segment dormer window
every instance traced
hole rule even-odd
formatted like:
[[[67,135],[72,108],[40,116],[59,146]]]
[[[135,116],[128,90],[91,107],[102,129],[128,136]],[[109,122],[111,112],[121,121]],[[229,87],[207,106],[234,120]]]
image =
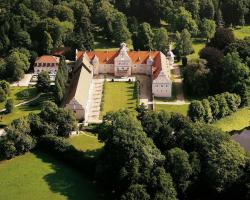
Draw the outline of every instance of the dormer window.
[[[137,61],[140,61],[141,59],[142,58],[138,57]]]

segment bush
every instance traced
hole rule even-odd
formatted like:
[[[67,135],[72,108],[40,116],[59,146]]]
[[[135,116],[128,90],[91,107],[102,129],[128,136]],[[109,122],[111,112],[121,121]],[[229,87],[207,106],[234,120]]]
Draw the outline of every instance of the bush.
[[[13,111],[14,107],[14,103],[13,99],[8,99],[5,105],[6,113],[11,113]]]
[[[187,65],[188,61],[187,57],[182,57],[182,65],[185,66]]]
[[[189,107],[188,114],[188,115],[192,121],[203,121],[204,119],[205,113],[205,109],[201,102],[202,101],[192,101]]]
[[[0,102],[4,102],[7,98],[7,96],[5,92],[1,87],[0,90]]]
[[[202,102],[202,104],[205,110],[204,121],[208,123],[212,122],[213,118],[212,111],[210,106],[210,102],[206,99],[203,99]]]

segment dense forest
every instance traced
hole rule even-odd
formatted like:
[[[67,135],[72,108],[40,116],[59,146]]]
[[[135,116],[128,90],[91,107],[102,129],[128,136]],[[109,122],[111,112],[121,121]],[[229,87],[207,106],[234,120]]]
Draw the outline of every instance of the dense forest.
[[[216,25],[232,26],[243,25],[250,21],[249,9],[250,5],[249,0],[188,0],[184,1],[164,0],[124,0],[120,1],[112,0],[75,0],[71,1],[51,0],[5,0],[0,2],[0,53],[1,57],[0,64],[0,78],[12,80],[18,80],[29,68],[29,64],[33,62],[37,55],[48,54],[55,48],[64,46],[81,49],[93,50],[95,40],[100,36],[117,45],[125,41],[133,44],[134,49],[147,50],[154,49],[166,51],[169,41],[176,42],[177,53],[179,57],[189,54],[190,50],[181,46],[186,41],[182,41],[182,37],[203,37],[208,39],[213,36]]]

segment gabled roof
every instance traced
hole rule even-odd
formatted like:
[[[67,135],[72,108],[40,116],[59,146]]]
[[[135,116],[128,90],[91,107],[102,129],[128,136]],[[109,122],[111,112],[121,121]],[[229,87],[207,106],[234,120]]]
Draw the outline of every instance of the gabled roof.
[[[68,93],[65,103],[65,105],[70,104],[72,100],[74,100],[78,102],[84,109],[86,109],[89,96],[89,90],[91,85],[92,79],[92,71],[88,67],[83,64],[76,70],[74,74],[73,79],[70,86],[70,90]]]
[[[37,58],[35,62],[36,63],[58,63],[59,65],[60,59],[60,58],[54,56],[48,55],[44,55],[42,56]]]

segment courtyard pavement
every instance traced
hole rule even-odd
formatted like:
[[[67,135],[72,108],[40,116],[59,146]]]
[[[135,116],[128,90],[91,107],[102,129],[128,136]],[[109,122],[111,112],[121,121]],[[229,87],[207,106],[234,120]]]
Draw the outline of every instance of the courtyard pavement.
[[[102,96],[104,80],[103,78],[94,78],[93,81],[93,89],[92,87],[93,92],[90,98],[90,103],[91,101],[90,108],[90,109],[88,117],[88,123],[100,123],[103,121],[99,119],[101,110],[101,106]]]
[[[24,78],[17,82],[12,83],[11,86],[20,86],[24,87],[25,86],[29,86],[31,79],[34,74],[26,74],[25,73]]]

